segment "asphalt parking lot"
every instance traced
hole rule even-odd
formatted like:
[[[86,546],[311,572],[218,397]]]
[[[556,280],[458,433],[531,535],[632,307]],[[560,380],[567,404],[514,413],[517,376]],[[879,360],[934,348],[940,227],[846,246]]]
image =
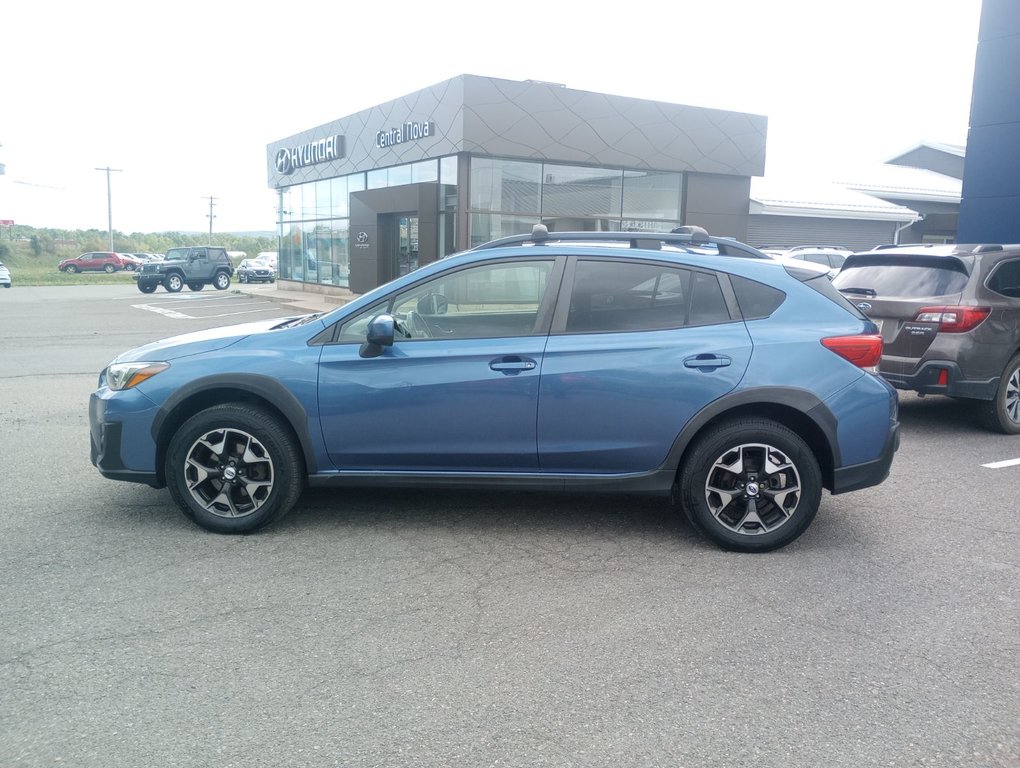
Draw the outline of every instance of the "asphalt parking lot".
[[[204,533],[179,514],[166,491],[104,480],[89,463],[87,400],[99,370],[118,352],[153,339],[222,324],[293,314],[322,299],[247,291],[140,295],[131,285],[72,288],[17,288],[0,294],[0,580],[0,766],[562,766],[1020,766],[1020,438],[982,432],[962,402],[902,395],[902,448],[884,485],[824,499],[818,517],[805,535],[783,550],[759,557],[720,552],[698,536],[659,499],[512,493],[307,490],[294,513],[262,534],[233,538]]]

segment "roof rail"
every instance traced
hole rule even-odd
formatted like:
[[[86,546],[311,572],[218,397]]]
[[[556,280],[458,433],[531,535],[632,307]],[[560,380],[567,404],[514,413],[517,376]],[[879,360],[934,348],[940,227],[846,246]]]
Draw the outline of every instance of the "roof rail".
[[[998,251],[1002,251],[1004,247],[1000,244],[983,244],[979,245],[973,249],[973,253],[981,253]]]
[[[711,236],[704,228],[690,225],[675,228],[669,232],[596,232],[584,231],[550,232],[545,225],[535,224],[531,234],[512,235],[476,246],[472,251],[485,250],[503,247],[526,245],[543,246],[552,243],[577,242],[594,243],[627,243],[631,249],[661,250],[663,245],[686,246],[715,245],[720,255],[767,259],[771,258],[755,248],[730,238]]]

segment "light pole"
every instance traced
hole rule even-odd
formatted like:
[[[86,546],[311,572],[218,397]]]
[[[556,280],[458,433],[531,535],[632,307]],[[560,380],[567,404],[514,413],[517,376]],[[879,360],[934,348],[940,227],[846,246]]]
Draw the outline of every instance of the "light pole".
[[[110,177],[111,172],[121,172],[121,169],[114,169],[108,166],[104,168],[96,168],[94,170],[105,171],[107,176],[108,200],[108,230],[110,251],[114,250],[113,236],[112,231],[112,199]]]
[[[216,216],[213,214],[214,200],[219,199],[212,196],[209,196],[202,199],[208,199],[209,203],[209,212],[207,215],[209,219],[209,230],[210,244],[212,244],[213,220]]]

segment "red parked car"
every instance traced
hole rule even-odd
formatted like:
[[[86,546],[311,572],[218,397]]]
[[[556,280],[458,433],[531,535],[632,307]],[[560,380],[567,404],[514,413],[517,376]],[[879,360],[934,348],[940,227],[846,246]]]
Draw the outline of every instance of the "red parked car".
[[[127,263],[120,254],[113,252],[90,252],[82,254],[78,257],[64,260],[57,265],[58,270],[62,272],[75,273],[86,271],[103,271],[107,273],[111,273],[128,267]]]

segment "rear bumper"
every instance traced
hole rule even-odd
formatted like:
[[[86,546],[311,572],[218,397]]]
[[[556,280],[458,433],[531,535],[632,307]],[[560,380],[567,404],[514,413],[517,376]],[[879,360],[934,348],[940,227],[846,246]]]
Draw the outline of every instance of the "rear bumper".
[[[923,394],[937,394],[955,397],[989,400],[993,399],[998,388],[998,377],[988,380],[968,380],[955,362],[933,360],[925,363],[915,372],[908,374],[891,373],[880,369],[880,375],[896,389],[913,391]],[[945,370],[945,383],[940,385],[939,380],[943,375]]]
[[[898,421],[894,421],[888,434],[880,456],[872,461],[838,468],[834,470],[832,487],[830,492],[834,495],[853,491],[880,484],[888,477],[894,456],[899,447],[900,441],[900,425]]]

